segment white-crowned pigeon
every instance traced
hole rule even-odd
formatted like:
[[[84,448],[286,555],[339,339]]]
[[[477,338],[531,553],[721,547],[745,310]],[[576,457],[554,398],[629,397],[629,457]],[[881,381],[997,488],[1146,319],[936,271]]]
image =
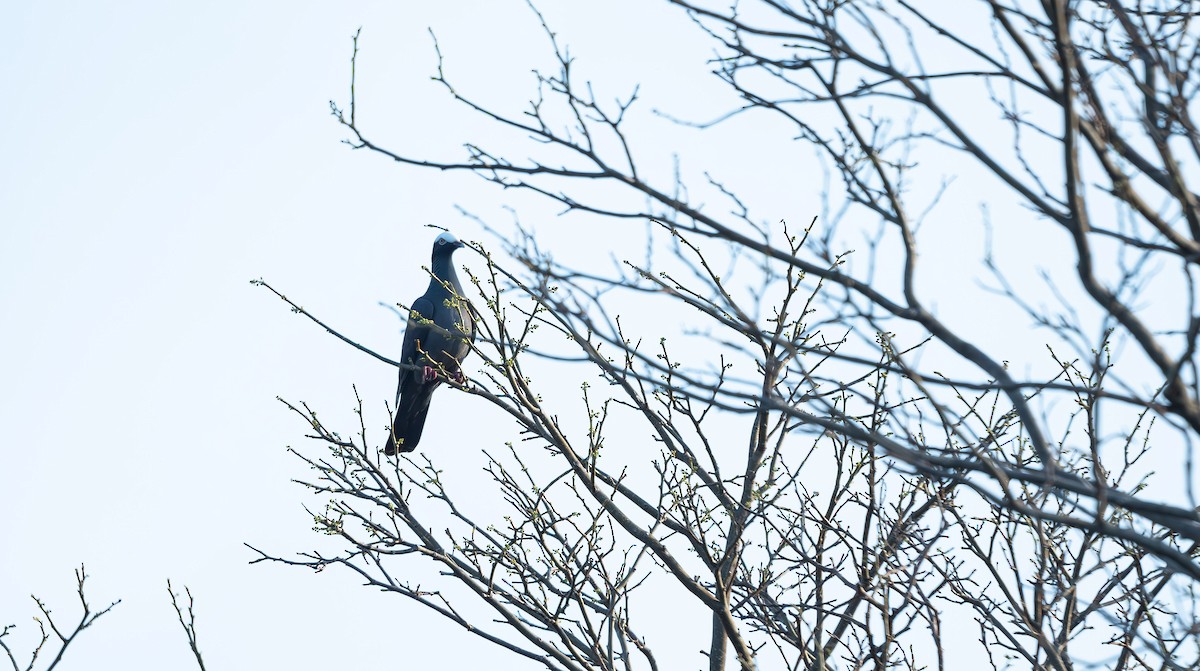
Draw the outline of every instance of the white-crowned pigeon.
[[[433,391],[448,377],[462,382],[461,361],[468,354],[475,335],[474,320],[451,261],[452,253],[465,245],[449,233],[441,233],[433,243],[431,270],[432,278],[425,293],[412,303],[403,342],[401,362],[418,368],[400,370],[396,410],[393,424],[384,452],[389,455],[414,450],[421,437]]]

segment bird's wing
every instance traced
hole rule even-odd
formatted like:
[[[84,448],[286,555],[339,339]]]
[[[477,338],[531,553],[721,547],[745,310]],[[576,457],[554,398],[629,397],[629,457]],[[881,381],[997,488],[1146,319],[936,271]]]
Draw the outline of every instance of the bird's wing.
[[[473,340],[473,322],[460,288],[456,287],[454,293],[441,286],[437,296],[433,299],[436,304],[434,321],[439,329],[432,329],[428,337],[427,350],[431,358],[436,360],[446,367],[448,371],[457,372],[463,359],[469,351],[469,341]]]
[[[444,306],[439,306],[439,315],[438,324],[452,333],[454,337],[446,345],[447,355],[459,364],[470,351],[470,345],[475,339],[474,317],[470,306],[465,297],[465,293],[457,278],[452,276],[450,280],[452,292],[446,289],[445,293]]]
[[[415,300],[411,307],[402,344],[401,363],[413,365],[421,365],[419,361],[419,351],[426,349],[431,327],[424,320],[436,321],[436,307],[426,294]],[[400,369],[400,387],[403,387],[406,379],[414,374],[410,369]]]
[[[459,297],[457,310],[458,314],[458,319],[461,326],[461,331],[465,337],[466,342],[463,343],[464,348],[469,352],[469,345],[475,341],[476,334],[475,323],[475,312],[473,308],[466,299],[461,286],[455,280],[455,289]]]

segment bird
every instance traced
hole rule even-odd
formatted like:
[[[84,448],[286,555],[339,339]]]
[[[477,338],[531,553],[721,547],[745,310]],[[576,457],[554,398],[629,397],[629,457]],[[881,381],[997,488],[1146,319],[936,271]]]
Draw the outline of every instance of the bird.
[[[401,362],[408,365],[400,370],[395,415],[384,451],[386,455],[414,451],[421,438],[432,394],[448,377],[461,384],[464,379],[460,365],[469,352],[475,336],[475,321],[452,263],[452,253],[465,245],[447,231],[435,238],[432,249],[431,280],[424,294],[412,303],[403,340]]]

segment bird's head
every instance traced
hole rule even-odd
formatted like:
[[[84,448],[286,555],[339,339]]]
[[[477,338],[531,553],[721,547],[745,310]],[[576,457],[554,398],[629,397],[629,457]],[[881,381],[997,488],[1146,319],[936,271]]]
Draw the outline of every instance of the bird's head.
[[[465,246],[464,244],[448,232],[442,232],[435,240],[433,246],[433,256],[445,255],[448,256],[455,250]]]

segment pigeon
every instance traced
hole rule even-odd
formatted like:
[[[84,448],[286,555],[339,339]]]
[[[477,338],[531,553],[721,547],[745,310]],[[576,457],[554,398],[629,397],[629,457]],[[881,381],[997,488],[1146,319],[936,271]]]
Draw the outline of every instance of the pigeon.
[[[403,342],[401,362],[417,369],[400,369],[394,422],[383,453],[389,455],[414,450],[420,441],[433,391],[448,377],[460,383],[464,380],[460,367],[463,358],[468,354],[475,335],[474,320],[451,261],[452,253],[465,245],[447,231],[436,238],[432,248],[431,280],[425,293],[412,303]]]

